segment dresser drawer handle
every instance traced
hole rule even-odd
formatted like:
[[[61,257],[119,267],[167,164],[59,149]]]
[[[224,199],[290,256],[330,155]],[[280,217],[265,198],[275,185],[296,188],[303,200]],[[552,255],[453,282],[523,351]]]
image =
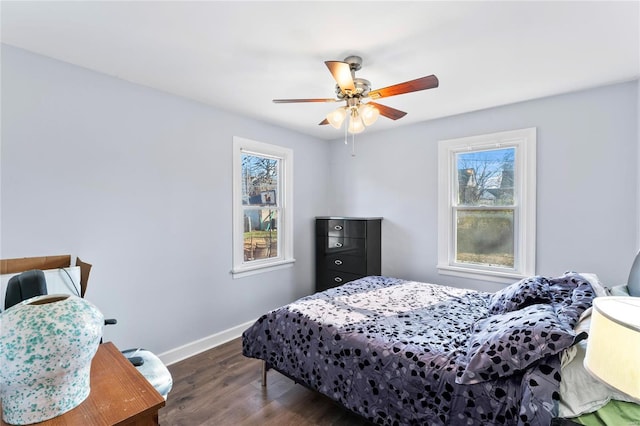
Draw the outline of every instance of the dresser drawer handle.
[[[334,225],[334,229],[338,231],[342,230],[343,228],[344,227],[340,225],[336,225],[335,227]]]
[[[339,283],[343,281],[344,280],[340,277],[335,277],[334,280],[336,283]]]
[[[343,246],[343,244],[339,242],[335,244],[336,248],[337,246],[338,248]]]
[[[334,261],[335,265],[342,265],[343,262],[341,260],[337,259]]]

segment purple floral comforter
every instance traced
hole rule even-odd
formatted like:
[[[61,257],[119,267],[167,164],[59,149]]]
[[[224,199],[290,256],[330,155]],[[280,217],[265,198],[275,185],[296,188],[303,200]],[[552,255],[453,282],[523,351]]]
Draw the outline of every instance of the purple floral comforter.
[[[377,424],[390,425],[487,425],[495,424],[548,425],[556,414],[560,379],[559,352],[578,341],[573,328],[582,312],[592,304],[593,291],[587,280],[574,272],[556,278],[532,277],[513,284],[494,294],[385,277],[368,277],[307,297],[265,314],[243,333],[243,355],[266,361],[267,365],[336,401],[348,409]]]

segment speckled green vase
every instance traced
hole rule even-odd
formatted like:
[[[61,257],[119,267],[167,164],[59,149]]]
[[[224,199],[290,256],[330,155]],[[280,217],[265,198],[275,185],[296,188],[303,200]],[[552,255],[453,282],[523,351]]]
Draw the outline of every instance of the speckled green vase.
[[[23,425],[40,422],[60,415],[74,408],[87,398],[90,392],[90,366],[101,339],[104,319],[100,311],[88,301],[72,295],[50,295],[34,297],[16,305],[0,314],[0,393],[3,420],[8,424]]]

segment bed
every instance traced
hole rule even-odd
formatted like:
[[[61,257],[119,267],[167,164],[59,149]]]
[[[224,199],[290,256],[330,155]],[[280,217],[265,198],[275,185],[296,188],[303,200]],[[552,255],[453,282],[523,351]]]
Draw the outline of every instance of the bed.
[[[587,333],[575,329],[596,294],[604,292],[596,277],[569,272],[557,277],[534,276],[515,283],[496,293],[488,293],[380,276],[367,277],[301,299],[265,314],[243,333],[243,355],[264,360],[266,368],[272,368],[300,383],[325,395],[373,423],[385,425],[494,424],[549,425],[559,412],[561,372],[561,355],[586,337]]]

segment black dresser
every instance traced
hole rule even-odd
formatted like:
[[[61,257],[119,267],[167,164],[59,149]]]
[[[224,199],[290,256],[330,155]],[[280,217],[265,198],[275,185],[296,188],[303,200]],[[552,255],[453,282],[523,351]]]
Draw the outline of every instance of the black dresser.
[[[316,217],[316,291],[322,291],[368,275],[381,275],[381,218],[333,217]]]

